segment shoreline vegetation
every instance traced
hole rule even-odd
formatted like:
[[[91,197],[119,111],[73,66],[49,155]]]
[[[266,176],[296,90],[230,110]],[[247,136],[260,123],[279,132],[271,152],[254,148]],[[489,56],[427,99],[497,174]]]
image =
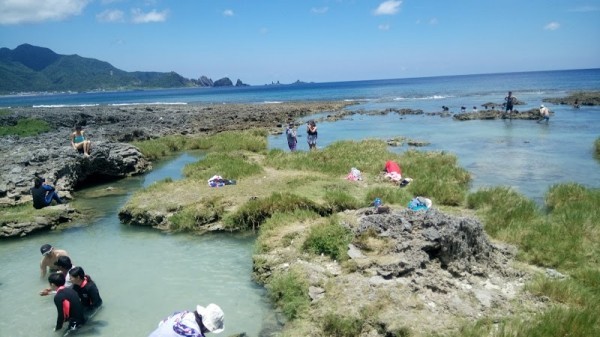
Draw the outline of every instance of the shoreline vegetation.
[[[132,141],[145,156],[154,160],[183,151],[200,150],[206,153],[204,159],[185,167],[183,180],[165,179],[135,193],[119,212],[119,218],[124,224],[152,226],[164,231],[199,233],[209,230],[253,230],[257,236],[253,261],[253,277],[267,288],[269,296],[285,318],[280,336],[392,336],[396,337],[487,336],[591,336],[600,334],[600,223],[600,191],[574,183],[553,185],[547,192],[542,206],[509,188],[497,187],[469,192],[470,173],[458,165],[457,157],[448,153],[410,150],[400,154],[389,153],[385,140],[340,141],[318,151],[289,153],[281,150],[267,150],[266,136],[275,128],[253,127],[246,130],[238,125],[236,131],[223,127],[216,133],[178,135],[165,132],[159,138]],[[438,217],[442,223],[480,223],[485,232],[480,236],[466,236],[466,242],[484,243],[491,247],[487,258],[465,255],[464,269],[456,270],[439,258],[443,251],[461,248],[453,245],[421,250],[428,264],[412,269],[405,269],[411,260],[398,254],[408,251],[417,234],[436,237],[433,227],[426,227],[428,217]],[[381,172],[386,159],[398,161],[406,175],[415,180],[402,189],[383,178]],[[435,205],[430,212],[406,212],[406,205],[414,196],[427,196]],[[36,217],[29,202],[18,206],[2,207],[2,217]],[[215,174],[236,181],[236,185],[210,188],[206,180]],[[411,219],[395,224],[404,228],[403,236],[396,237],[384,224],[395,219]],[[360,169],[365,180],[354,182],[344,178],[352,166]],[[390,213],[377,214],[371,204],[373,198],[381,198]],[[312,113],[301,109],[287,118],[294,119]],[[375,226],[365,227],[364,219],[378,219]],[[599,137],[594,144],[596,157],[600,156]]]
[[[600,321],[596,313],[600,308],[599,273],[600,233],[594,219],[599,219],[600,191],[575,184],[554,185],[547,193],[543,208],[509,188],[499,187],[468,193],[469,173],[458,166],[455,156],[446,153],[409,151],[399,155],[387,151],[386,143],[380,140],[342,141],[315,152],[290,153],[279,150],[266,151],[265,131],[247,131],[218,134],[212,138],[159,139],[136,143],[144,154],[169,147],[175,151],[201,149],[207,152],[205,159],[184,169],[185,178],[179,181],[164,180],[136,193],[119,213],[125,223],[154,226],[166,231],[252,230],[258,233],[254,258],[254,278],[269,290],[269,295],[288,320],[281,336],[367,336],[541,336],[570,334],[576,336],[595,335],[600,329]],[[424,195],[433,199],[435,207],[448,214],[481,219],[487,233],[493,240],[515,245],[518,251],[513,267],[522,285],[516,296],[504,303],[496,297],[495,308],[472,324],[468,315],[449,314],[449,309],[428,310],[428,302],[398,285],[378,288],[380,293],[368,295],[344,283],[346,279],[368,288],[374,287],[359,280],[372,277],[361,259],[349,258],[347,250],[349,244],[362,249],[373,262],[389,255],[393,240],[373,232],[356,234],[358,219],[368,213],[372,199],[379,196],[394,213],[402,210],[415,195]],[[414,181],[402,190],[381,177],[382,158],[397,160]],[[205,182],[215,173],[238,181],[236,185],[212,188]],[[365,180],[357,183],[345,181],[345,173],[353,166],[361,168]],[[420,316],[437,312],[438,317],[450,321],[433,323],[430,318],[415,322],[402,314]],[[410,297],[395,300],[387,298],[394,292]],[[159,202],[158,195],[168,195],[169,203]],[[220,145],[226,142],[230,148],[224,153]],[[376,296],[376,304],[368,296]],[[313,292],[327,294],[320,297]]]

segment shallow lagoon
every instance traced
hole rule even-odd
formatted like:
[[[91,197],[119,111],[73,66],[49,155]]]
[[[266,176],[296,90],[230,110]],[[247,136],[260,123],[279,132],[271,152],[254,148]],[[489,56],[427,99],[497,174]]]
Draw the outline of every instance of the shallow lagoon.
[[[0,277],[0,336],[58,336],[63,334],[52,333],[56,318],[56,311],[51,296],[41,297],[37,292],[47,286],[47,282],[39,278],[40,245],[50,243],[69,252],[75,264],[80,265],[97,282],[104,305],[88,326],[76,334],[69,335],[125,337],[149,335],[160,320],[177,310],[193,309],[198,304],[218,303],[223,309],[226,316],[224,335],[245,332],[250,336],[256,336],[274,320],[273,310],[266,299],[264,289],[251,280],[253,236],[238,234],[212,234],[200,236],[162,234],[154,229],[124,226],[118,222],[117,211],[124,204],[132,192],[155,181],[168,177],[179,178],[184,164],[197,160],[198,156],[185,154],[155,166],[155,170],[145,176],[131,178],[81,191],[76,196],[80,205],[98,210],[98,217],[90,223],[81,223],[66,230],[36,234],[25,238],[3,241],[0,245],[0,266],[3,271]],[[110,196],[98,197],[98,192],[109,186],[115,187]]]
[[[275,327],[273,311],[266,299],[264,289],[250,280],[253,237],[235,234],[213,234],[197,237],[186,235],[170,235],[146,228],[122,226],[117,219],[117,211],[135,190],[166,177],[179,178],[181,167],[187,163],[197,160],[197,156],[185,154],[155,166],[154,171],[146,175],[88,189],[77,194],[79,204],[97,211],[98,216],[92,221],[62,231],[42,233],[20,239],[2,241],[0,245],[0,266],[3,270],[0,279],[0,336],[51,336],[56,313],[50,297],[41,297],[36,293],[47,284],[38,278],[39,247],[47,242],[68,250],[76,263],[82,266],[97,282],[106,305],[80,335],[99,336],[147,336],[159,320],[176,310],[191,309],[197,304],[218,303],[226,312],[226,329],[223,335],[245,332],[250,336],[257,336],[262,329]],[[421,150],[440,150],[456,153],[461,165],[473,174],[473,188],[500,185],[511,186],[539,202],[551,184],[574,181],[592,187],[600,187],[600,164],[593,156],[593,142],[600,134],[600,108],[583,107],[579,111],[566,106],[553,106],[555,114],[548,125],[518,120],[471,121],[461,122],[435,116],[400,116],[393,114],[382,116],[354,115],[343,121],[319,123],[319,147],[343,139],[381,138],[386,139],[401,136],[431,142]],[[285,139],[282,135],[269,137],[269,146],[286,149]],[[305,134],[301,126],[300,150],[307,150]],[[97,196],[108,185],[115,188],[108,196]],[[405,152],[407,146],[390,149]]]

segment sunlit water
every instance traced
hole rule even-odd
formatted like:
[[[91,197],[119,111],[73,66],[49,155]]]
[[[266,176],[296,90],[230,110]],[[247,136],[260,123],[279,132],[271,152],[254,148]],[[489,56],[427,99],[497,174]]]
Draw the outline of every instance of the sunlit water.
[[[600,107],[584,107],[577,109],[567,106],[553,106],[551,110],[555,112],[548,124],[527,120],[490,120],[456,121],[451,118],[443,118],[438,116],[416,115],[401,116],[392,113],[383,116],[353,115],[344,120],[333,122],[323,122],[318,124],[318,146],[323,147],[337,140],[358,140],[366,138],[388,139],[403,136],[413,139],[427,141],[430,145],[417,149],[421,151],[437,150],[446,151],[457,155],[460,165],[471,173],[473,178],[472,189],[487,186],[509,186],[541,203],[545,194],[550,186],[557,183],[576,182],[589,187],[600,187],[600,161],[594,158],[594,141],[600,134]],[[285,134],[269,137],[270,148],[288,149]],[[298,130],[299,137],[298,149],[308,151],[305,125],[299,125]],[[405,145],[401,147],[390,147],[390,151],[399,152],[405,151],[409,148]],[[370,108],[382,108],[372,103]],[[382,158],[380,166],[384,166],[385,158]],[[404,171],[405,175],[411,176],[411,172]]]
[[[264,290],[250,280],[252,264],[251,257],[254,237],[235,234],[213,234],[201,236],[170,235],[148,228],[123,226],[118,222],[117,213],[133,192],[165,177],[180,178],[182,166],[197,159],[189,155],[183,155],[156,167],[154,171],[144,176],[131,178],[109,184],[114,187],[109,196],[99,196],[108,185],[97,186],[76,194],[78,207],[93,209],[98,216],[88,223],[78,223],[66,230],[40,233],[18,239],[0,240],[0,336],[57,336],[52,331],[57,315],[51,297],[40,297],[37,292],[48,284],[39,278],[40,245],[47,243],[68,250],[77,265],[81,265],[97,282],[105,306],[78,336],[147,336],[161,319],[177,310],[193,309],[196,304],[218,303],[226,313],[224,336],[244,332],[251,336],[258,336],[261,330],[276,328],[273,312],[264,295]],[[373,138],[385,139],[403,136],[432,143],[419,150],[440,150],[456,154],[460,165],[473,174],[473,190],[483,186],[510,186],[541,203],[548,188],[555,183],[576,182],[591,187],[600,187],[600,164],[593,156],[593,142],[600,134],[600,107],[573,107],[547,104],[554,113],[548,125],[523,120],[455,121],[451,118],[421,115],[400,116],[393,114],[382,116],[354,115],[343,121],[319,123],[318,147],[323,147],[337,140]],[[449,106],[453,113],[489,102],[501,103],[507,91],[512,90],[517,98],[527,104],[516,107],[522,111],[538,107],[545,97],[562,97],[573,90],[600,90],[600,69],[440,77],[424,78],[235,88],[177,89],[119,92],[0,97],[0,106],[6,106],[169,103],[203,104],[208,103],[245,103],[258,104],[268,102],[314,100],[347,100],[361,103],[348,109],[375,110],[409,108],[439,113],[442,105]],[[288,149],[284,136],[269,136],[269,147]],[[300,126],[299,150],[307,150],[305,130]],[[407,145],[390,150],[399,152],[407,150]]]
[[[147,336],[160,320],[177,310],[193,309],[198,304],[218,303],[225,312],[225,336],[245,332],[250,336],[258,336],[262,328],[273,328],[273,312],[265,297],[264,289],[251,280],[253,236],[229,234],[212,234],[200,236],[165,234],[149,228],[131,227],[120,224],[117,217],[118,210],[135,190],[166,177],[179,178],[182,166],[198,158],[185,154],[156,167],[153,172],[145,176],[131,178],[79,192],[76,197],[82,200],[79,206],[97,209],[99,216],[90,223],[81,223],[70,229],[36,234],[24,238],[0,242],[0,325],[0,337],[25,336],[58,336],[52,331],[56,318],[56,310],[51,296],[43,297],[38,295],[38,291],[48,286],[47,282],[39,277],[40,246],[46,242],[67,250],[76,265],[82,266],[98,285],[104,306],[84,329],[73,335],[84,336],[107,336],[116,337]],[[114,187],[114,195],[92,198],[108,186]]]

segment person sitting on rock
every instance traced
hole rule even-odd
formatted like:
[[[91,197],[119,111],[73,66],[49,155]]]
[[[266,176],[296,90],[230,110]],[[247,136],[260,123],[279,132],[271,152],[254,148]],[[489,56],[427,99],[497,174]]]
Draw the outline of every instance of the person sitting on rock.
[[[91,142],[85,138],[84,133],[81,126],[78,124],[75,128],[75,130],[71,135],[71,144],[74,149],[79,152],[82,151],[86,157],[90,156],[90,152]]]
[[[34,180],[34,187],[30,190],[32,195],[33,201],[33,207],[36,209],[40,209],[50,205],[54,199],[58,204],[64,204],[63,200],[59,197],[54,187],[46,183],[44,179],[40,177],[36,177]]]

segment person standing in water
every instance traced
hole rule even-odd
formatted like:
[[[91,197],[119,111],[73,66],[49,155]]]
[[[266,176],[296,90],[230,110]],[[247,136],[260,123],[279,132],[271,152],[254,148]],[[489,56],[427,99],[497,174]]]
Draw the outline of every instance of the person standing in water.
[[[289,149],[293,152],[296,150],[297,144],[297,133],[295,129],[294,128],[294,123],[290,122],[286,130],[286,136]]]
[[[508,113],[509,113],[509,118],[512,119],[513,107],[514,103],[516,102],[516,98],[513,96],[511,91],[509,91],[507,96],[505,98],[505,114]]]
[[[549,121],[549,109],[543,105],[541,105],[539,110],[540,112],[540,119],[536,122],[539,123],[545,120],[547,124]]]
[[[317,128],[316,124],[314,120],[310,120],[307,124],[307,141],[309,146],[309,150],[317,149],[316,148],[317,144],[316,146],[318,135]]]

